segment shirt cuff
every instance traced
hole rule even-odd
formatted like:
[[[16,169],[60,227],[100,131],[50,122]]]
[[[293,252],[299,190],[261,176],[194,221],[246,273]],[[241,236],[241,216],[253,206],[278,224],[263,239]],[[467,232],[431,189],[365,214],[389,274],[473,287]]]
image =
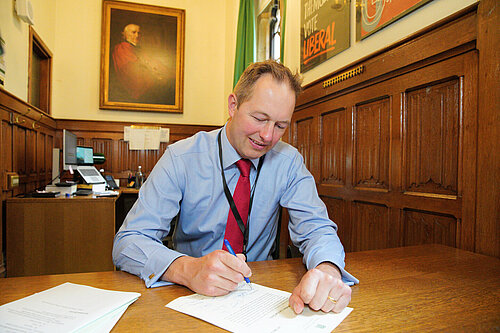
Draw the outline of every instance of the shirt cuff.
[[[340,271],[342,279],[342,281],[346,284],[350,286],[357,284],[359,284],[359,280],[351,274],[345,270],[343,266],[344,266],[343,260],[340,262],[343,264],[341,264],[330,259],[323,260],[319,259],[321,260],[316,259],[316,261],[312,260],[310,265],[306,265],[308,269],[316,267],[320,264],[324,262],[328,262],[331,263],[337,267]]]
[[[173,251],[167,248],[160,248],[159,250],[154,252],[146,263],[141,273],[141,277],[145,282],[146,288],[152,288],[174,284],[175,283],[160,280],[163,275],[174,260],[185,255],[180,253],[175,252],[175,255],[171,255]]]

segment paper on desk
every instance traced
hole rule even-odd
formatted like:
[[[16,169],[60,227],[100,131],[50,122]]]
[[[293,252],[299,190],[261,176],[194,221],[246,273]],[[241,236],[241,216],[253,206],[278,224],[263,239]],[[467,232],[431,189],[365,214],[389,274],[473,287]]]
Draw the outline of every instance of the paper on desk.
[[[353,309],[348,307],[338,314],[332,312],[328,313],[313,311],[306,306],[302,314],[296,315],[288,305],[288,300],[291,294],[280,290],[270,288],[252,283],[252,290],[243,282],[236,290],[224,296],[210,297],[197,294],[177,298],[165,306],[172,309],[198,318],[232,332],[330,332],[342,322]]]
[[[0,332],[13,332],[109,332],[130,304],[139,298],[140,293],[115,291],[100,289],[88,286],[69,283],[65,283],[60,285],[7,304],[0,306]]]

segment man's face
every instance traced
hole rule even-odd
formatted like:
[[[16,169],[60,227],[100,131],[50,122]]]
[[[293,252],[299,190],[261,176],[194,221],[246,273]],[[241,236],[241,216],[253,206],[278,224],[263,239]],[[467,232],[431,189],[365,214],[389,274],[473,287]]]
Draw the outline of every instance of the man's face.
[[[136,46],[139,41],[140,35],[140,28],[138,25],[132,24],[128,24],[124,29],[124,34],[126,41]]]
[[[261,157],[271,149],[280,140],[290,123],[295,104],[295,94],[287,83],[282,83],[278,82],[269,74],[265,74],[256,81],[252,97],[237,107],[237,102],[235,94],[231,94],[228,101],[229,113],[231,118],[226,128],[227,134],[229,141],[242,158],[253,159]]]

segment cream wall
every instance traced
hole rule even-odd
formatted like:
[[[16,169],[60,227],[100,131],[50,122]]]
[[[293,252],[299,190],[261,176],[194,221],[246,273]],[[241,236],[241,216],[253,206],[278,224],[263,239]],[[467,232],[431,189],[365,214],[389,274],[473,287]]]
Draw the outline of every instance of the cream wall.
[[[238,2],[231,0],[133,0],[138,3],[186,9],[185,42],[184,95],[184,114],[99,110],[99,80],[102,0],[73,1],[63,0],[31,0],[35,14],[35,29],[53,54],[52,109],[52,114],[55,118],[69,119],[150,122],[162,122],[186,124],[222,125],[227,117],[226,99],[232,88],[232,79]],[[0,31],[6,42],[6,61],[7,69],[5,89],[23,100],[27,101],[28,41],[28,25],[20,21],[14,13],[14,0],[0,0]]]
[[[303,74],[304,84],[308,84],[363,57],[387,46],[412,34],[417,31],[438,21],[468,6],[477,2],[477,0],[434,0],[399,20],[359,42],[356,42],[355,33],[355,1],[351,0],[351,47],[328,60]],[[300,68],[300,4],[302,0],[287,0],[287,12],[285,38],[285,56],[284,63],[291,68],[294,72]]]
[[[4,57],[6,65],[5,85],[5,89],[22,100],[27,101],[28,71],[28,55],[29,25],[18,19],[15,13],[14,4],[14,0],[0,0],[0,33],[5,42],[5,52]],[[55,36],[55,27],[53,23],[55,19],[56,0],[31,0],[35,14],[35,25],[37,34],[39,35],[51,52],[54,52]]]
[[[101,0],[70,1],[66,0],[31,0],[35,14],[35,29],[53,54],[53,77],[52,114],[55,118],[70,119],[151,122],[162,122],[184,124],[222,125],[227,118],[227,95],[232,91],[232,83],[235,41],[239,0],[136,0],[132,2],[186,9],[185,75],[184,90],[184,114],[100,110],[98,106],[101,28]],[[476,2],[478,0],[434,0],[416,11],[360,42],[355,42],[355,29],[351,30],[351,48],[303,74],[305,85],[405,37]],[[23,100],[27,100],[28,34],[28,25],[20,21],[14,14],[14,0],[0,0],[0,32],[6,43],[5,57],[7,68],[5,89]],[[295,71],[300,67],[300,0],[288,0],[286,30],[285,64]],[[354,0],[351,4],[351,26],[355,27]],[[257,0],[256,8],[261,8],[269,0]]]
[[[185,40],[184,95],[184,114],[177,114],[150,112],[99,110],[99,81],[101,26],[101,0],[73,1],[57,0],[56,17],[56,34],[54,65],[53,98],[53,114],[56,118],[104,120],[121,120],[143,122],[167,122],[171,123],[219,125],[224,123],[225,96],[230,90],[226,86],[226,63],[231,62],[230,52],[226,51],[226,39],[230,40],[235,33],[234,28],[226,24],[226,0],[134,0],[139,3],[186,9]]]

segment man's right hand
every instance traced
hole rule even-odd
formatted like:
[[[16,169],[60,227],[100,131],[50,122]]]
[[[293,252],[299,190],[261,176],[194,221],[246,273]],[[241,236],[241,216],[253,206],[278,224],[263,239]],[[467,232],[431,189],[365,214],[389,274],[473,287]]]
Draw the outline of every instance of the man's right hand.
[[[197,293],[209,296],[219,296],[224,295],[235,289],[244,277],[250,277],[252,273],[245,261],[245,256],[239,253],[236,257],[225,251],[218,250],[200,258],[185,256],[180,257],[173,261],[162,277],[162,280],[176,283],[187,287]]]

